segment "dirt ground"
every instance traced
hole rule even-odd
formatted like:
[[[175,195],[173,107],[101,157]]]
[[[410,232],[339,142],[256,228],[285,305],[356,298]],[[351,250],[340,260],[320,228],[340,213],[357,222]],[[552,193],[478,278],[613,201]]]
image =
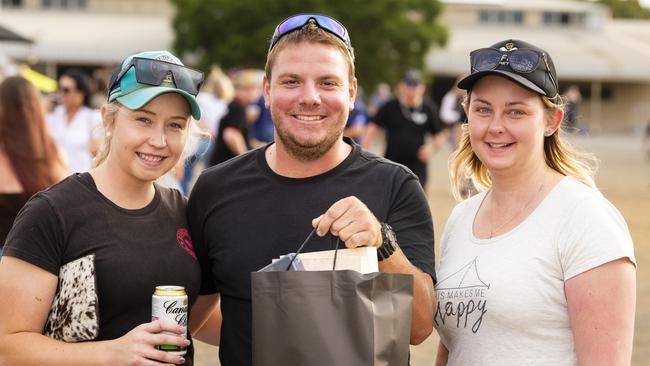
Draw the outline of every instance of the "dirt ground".
[[[637,264],[637,303],[634,344],[632,366],[650,365],[650,308],[650,269],[647,265],[650,261],[650,161],[644,159],[641,150],[641,137],[629,135],[617,136],[581,136],[572,138],[575,145],[596,155],[600,161],[600,167],[596,182],[602,192],[621,212],[626,220],[634,241]],[[439,259],[439,239],[447,218],[455,203],[449,192],[449,182],[446,165],[449,149],[445,147],[432,159],[430,166],[430,182],[427,188],[427,193],[432,211],[436,233],[436,254]],[[433,366],[439,337],[434,333],[422,345],[412,346],[412,366]],[[218,365],[218,348],[196,341],[195,365],[199,366]]]

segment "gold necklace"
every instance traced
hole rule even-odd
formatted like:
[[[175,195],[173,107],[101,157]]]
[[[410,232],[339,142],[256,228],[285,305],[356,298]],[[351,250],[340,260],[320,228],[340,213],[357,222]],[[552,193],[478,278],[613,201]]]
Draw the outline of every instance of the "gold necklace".
[[[527,201],[525,205],[520,208],[510,219],[500,225],[496,228],[492,228],[490,224],[490,234],[488,238],[489,239],[493,238],[495,232],[497,232],[511,222],[517,217],[531,204],[543,189],[545,182],[545,178],[540,185],[539,188],[531,198]],[[488,194],[491,192],[491,187],[490,190],[486,195],[486,199]],[[495,220],[491,220],[490,223],[491,224]],[[482,201],[481,207],[483,203]]]

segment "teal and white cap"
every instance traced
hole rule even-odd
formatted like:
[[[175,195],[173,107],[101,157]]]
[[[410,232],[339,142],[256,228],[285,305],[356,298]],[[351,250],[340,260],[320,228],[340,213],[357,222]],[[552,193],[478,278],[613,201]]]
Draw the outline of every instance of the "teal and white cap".
[[[131,110],[139,109],[158,96],[167,93],[178,93],[186,99],[190,107],[192,116],[196,120],[200,119],[201,113],[195,96],[203,79],[203,74],[199,71],[184,67],[183,63],[175,56],[167,51],[149,51],[135,54],[127,57],[114,71],[109,84],[108,102],[117,101]],[[164,63],[139,62],[133,62],[138,59],[145,59],[163,61]],[[156,82],[146,83],[139,82],[135,72],[139,73],[141,81],[153,78]],[[163,67],[153,67],[145,68],[141,66],[146,64],[155,65],[163,65]],[[170,64],[180,65],[180,68],[176,68]],[[144,69],[136,70],[139,66]],[[188,90],[193,91],[192,95]],[[170,67],[165,69],[165,65]]]

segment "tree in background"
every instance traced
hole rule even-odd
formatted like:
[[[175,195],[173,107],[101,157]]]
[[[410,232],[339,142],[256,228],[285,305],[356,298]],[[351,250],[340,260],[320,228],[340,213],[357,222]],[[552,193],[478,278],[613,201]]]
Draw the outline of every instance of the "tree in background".
[[[611,9],[612,15],[615,18],[649,19],[650,19],[650,10],[641,6],[637,0],[591,0],[594,2],[607,6]]]
[[[425,55],[432,47],[445,45],[447,38],[447,29],[436,20],[443,7],[438,0],[221,0],[172,0],[177,10],[173,23],[176,33],[174,48],[179,54],[195,56],[197,67],[207,70],[214,63],[226,68],[241,67],[263,68],[270,39],[276,25],[287,16],[303,12],[328,14],[341,21],[349,30],[355,51],[357,76],[361,85],[367,90],[372,90],[379,82],[384,81],[394,84],[407,68],[423,69]]]

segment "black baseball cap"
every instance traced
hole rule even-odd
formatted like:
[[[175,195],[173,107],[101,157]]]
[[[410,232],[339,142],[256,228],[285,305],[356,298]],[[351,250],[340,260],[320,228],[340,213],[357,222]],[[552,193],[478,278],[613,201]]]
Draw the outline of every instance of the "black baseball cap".
[[[559,97],[556,72],[551,56],[544,50],[524,41],[509,39],[492,45],[488,48],[482,48],[470,52],[471,74],[458,82],[457,86],[461,89],[470,90],[477,81],[487,75],[494,74],[503,76],[533,91],[552,99]]]
[[[421,72],[415,69],[410,69],[405,72],[405,73],[402,79],[403,82],[407,85],[413,87],[417,86],[421,84],[422,84],[422,77]]]

